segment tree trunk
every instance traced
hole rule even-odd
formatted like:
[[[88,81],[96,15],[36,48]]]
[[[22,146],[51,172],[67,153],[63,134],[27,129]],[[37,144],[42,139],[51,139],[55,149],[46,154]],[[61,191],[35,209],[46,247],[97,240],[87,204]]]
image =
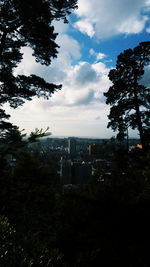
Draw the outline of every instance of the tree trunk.
[[[5,45],[7,34],[8,33],[7,30],[5,30],[2,35],[0,42],[0,59],[2,59],[2,54],[5,47]]]
[[[138,84],[137,83],[137,74],[135,69],[134,74],[134,94],[135,108],[136,114],[137,124],[140,136],[141,143],[143,150],[145,147],[145,143],[144,136],[143,127],[141,119],[139,104],[138,97],[138,93],[137,88]]]

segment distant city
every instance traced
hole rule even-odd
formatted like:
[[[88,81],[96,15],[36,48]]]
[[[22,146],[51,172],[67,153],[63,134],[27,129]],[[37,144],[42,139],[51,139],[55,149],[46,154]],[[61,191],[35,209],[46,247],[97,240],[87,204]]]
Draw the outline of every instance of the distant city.
[[[64,188],[73,187],[91,182],[94,178],[99,182],[103,183],[108,184],[110,183],[109,178],[111,175],[114,168],[114,163],[117,151],[117,147],[123,147],[126,151],[130,152],[134,147],[139,146],[139,139],[133,139],[125,140],[120,143],[114,138],[109,139],[87,138],[72,137],[64,138],[60,137],[58,138],[51,137],[46,138],[40,140],[42,141],[36,143],[29,146],[30,150],[34,153],[39,153],[42,160],[46,161],[48,163],[52,162],[55,167],[61,183],[64,185]],[[124,171],[122,168],[122,172]]]

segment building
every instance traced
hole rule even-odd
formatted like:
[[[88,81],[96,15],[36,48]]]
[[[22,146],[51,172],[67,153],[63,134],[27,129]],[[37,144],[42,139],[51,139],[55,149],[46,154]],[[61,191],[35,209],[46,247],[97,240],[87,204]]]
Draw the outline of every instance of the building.
[[[69,159],[65,159],[61,158],[60,163],[60,176],[62,184],[70,184],[72,183],[72,179],[71,166],[71,160]]]
[[[85,184],[91,179],[92,173],[92,167],[91,163],[79,162],[72,162],[71,160],[67,159],[61,159],[60,164],[60,176],[62,184],[66,185],[69,184],[77,185],[81,184]]]
[[[69,138],[68,141],[68,153],[72,156],[76,155],[76,139],[74,138]]]

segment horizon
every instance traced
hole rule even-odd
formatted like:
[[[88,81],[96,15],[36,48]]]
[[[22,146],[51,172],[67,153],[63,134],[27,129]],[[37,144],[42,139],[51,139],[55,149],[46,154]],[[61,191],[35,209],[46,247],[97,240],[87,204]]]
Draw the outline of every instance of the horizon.
[[[41,137],[45,139],[46,138],[54,138],[58,139],[56,138],[61,139],[70,139],[68,138],[72,139],[70,138],[79,139],[95,139],[106,140],[110,140],[111,138],[115,138],[115,136],[113,136],[109,138],[104,138],[106,137],[101,138],[99,137],[85,136],[60,136],[48,135],[50,136]],[[140,137],[128,137],[129,140],[133,140],[132,139],[136,140],[140,140]],[[127,138],[123,139],[126,140],[126,139]]]

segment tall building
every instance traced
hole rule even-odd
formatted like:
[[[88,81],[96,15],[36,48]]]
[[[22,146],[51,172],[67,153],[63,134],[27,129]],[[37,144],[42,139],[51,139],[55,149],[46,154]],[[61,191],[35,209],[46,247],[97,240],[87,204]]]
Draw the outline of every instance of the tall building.
[[[86,184],[91,178],[92,172],[92,168],[91,163],[79,162],[72,162],[72,161],[68,159],[64,159],[62,158],[60,162],[60,176],[62,184],[66,185],[69,184],[79,185],[80,184]]]
[[[68,153],[71,155],[75,155],[76,153],[76,139],[74,138],[69,138],[68,141]]]
[[[71,160],[67,159],[65,159],[61,158],[60,165],[60,176],[62,184],[71,184],[72,182],[72,175],[71,164]]]

